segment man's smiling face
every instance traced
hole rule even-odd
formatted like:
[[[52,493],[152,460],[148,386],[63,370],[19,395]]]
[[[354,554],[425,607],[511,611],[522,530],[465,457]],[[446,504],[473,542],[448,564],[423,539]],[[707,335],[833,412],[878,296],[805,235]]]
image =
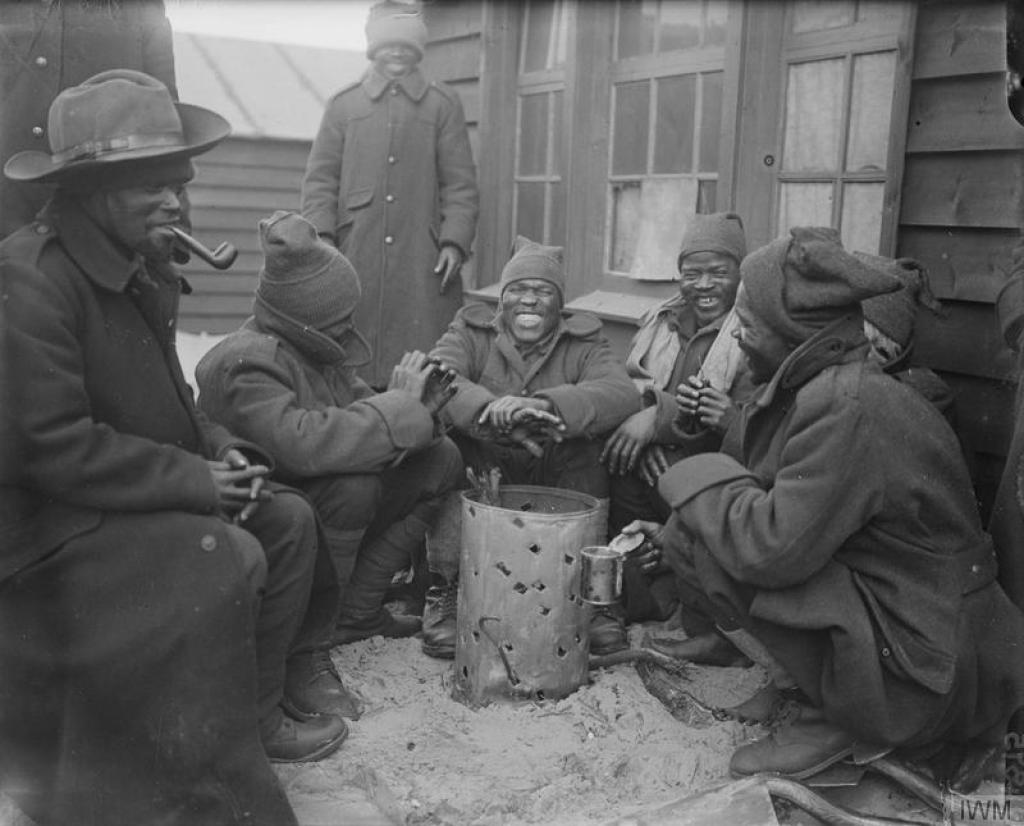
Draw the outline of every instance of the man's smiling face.
[[[543,339],[557,326],[561,309],[561,296],[559,290],[546,279],[523,279],[507,284],[501,295],[501,310],[506,326],[519,343],[533,343]]]
[[[679,289],[682,296],[693,309],[700,326],[705,326],[729,311],[734,304],[740,280],[739,263],[731,256],[715,252],[696,252],[688,255],[683,259],[680,271]]]

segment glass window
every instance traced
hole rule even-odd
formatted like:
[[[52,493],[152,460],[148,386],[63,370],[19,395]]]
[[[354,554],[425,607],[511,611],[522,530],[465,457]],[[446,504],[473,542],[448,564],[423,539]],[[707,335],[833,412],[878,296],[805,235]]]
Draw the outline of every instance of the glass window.
[[[567,29],[566,6],[561,0],[529,0],[523,7],[523,28],[522,49],[520,63],[521,71],[527,73],[563,67],[566,59]]]
[[[843,89],[845,73],[845,59],[829,59],[796,64],[789,67],[786,102],[783,168],[788,171],[835,170],[838,164],[843,108]]]
[[[710,46],[724,45],[728,8],[725,0],[620,0],[618,8],[616,48],[617,58],[621,60],[640,56],[685,51]]]
[[[851,171],[868,170],[884,170],[887,162],[888,142],[892,100],[894,88],[896,54],[890,51],[856,56],[854,60],[850,126],[847,150],[846,169]]]

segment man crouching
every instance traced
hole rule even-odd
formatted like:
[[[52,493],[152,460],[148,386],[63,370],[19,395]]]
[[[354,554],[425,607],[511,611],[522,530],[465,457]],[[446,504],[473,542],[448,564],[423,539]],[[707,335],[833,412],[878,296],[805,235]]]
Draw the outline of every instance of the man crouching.
[[[660,545],[676,573],[707,599],[706,609],[739,649],[768,668],[778,689],[790,688],[802,700],[801,715],[764,739],[740,747],[731,760],[736,776],[765,772],[804,778],[851,754],[856,743],[890,747],[928,747],[945,742],[979,746],[1000,744],[1010,716],[1024,700],[1024,619],[996,583],[992,542],[981,528],[970,480],[955,435],[944,418],[920,393],[886,375],[869,355],[860,301],[899,289],[899,280],[844,251],[834,230],[799,228],[744,259],[737,301],[738,341],[760,389],[725,439],[722,453],[687,457],[660,477],[659,491],[674,511],[663,531],[650,523],[633,523]]]
[[[316,760],[336,750],[348,732],[342,718],[328,714],[292,719],[283,712],[286,662],[307,671],[318,630],[309,598],[318,546],[314,514],[299,493],[265,486],[268,457],[197,413],[174,349],[176,313],[183,282],[170,264],[174,233],[183,218],[183,189],[194,173],[190,158],[208,150],[229,135],[228,122],[208,109],[175,103],[164,84],[142,73],[115,69],[62,92],[49,108],[51,154],[27,150],[9,159],[4,172],[16,180],[56,182],[57,193],[34,223],[9,236],[0,247],[0,626],[0,786],[34,819],[44,823],[294,824],[295,818],[267,760]]]
[[[441,435],[437,415],[454,392],[444,373],[421,352],[409,352],[395,366],[386,392],[375,393],[354,371],[369,359],[369,348],[351,320],[361,294],[358,276],[345,256],[318,237],[313,225],[295,213],[279,212],[259,223],[265,263],[259,278],[252,318],[203,357],[197,369],[201,407],[214,419],[261,445],[276,461],[275,475],[307,492],[321,519],[342,595],[334,640],[341,645],[377,635],[406,638],[420,631],[419,617],[392,615],[383,605],[392,578],[415,558],[444,495],[460,483],[462,462],[456,445]]]

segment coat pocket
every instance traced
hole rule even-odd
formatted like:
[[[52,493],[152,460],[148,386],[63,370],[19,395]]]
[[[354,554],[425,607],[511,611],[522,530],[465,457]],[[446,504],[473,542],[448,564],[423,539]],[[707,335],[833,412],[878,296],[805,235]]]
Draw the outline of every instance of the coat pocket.
[[[338,249],[345,253],[347,241],[350,234],[354,220],[353,211],[357,211],[366,207],[373,201],[375,187],[371,185],[350,190],[343,195],[339,200],[338,221],[335,232],[335,243]]]

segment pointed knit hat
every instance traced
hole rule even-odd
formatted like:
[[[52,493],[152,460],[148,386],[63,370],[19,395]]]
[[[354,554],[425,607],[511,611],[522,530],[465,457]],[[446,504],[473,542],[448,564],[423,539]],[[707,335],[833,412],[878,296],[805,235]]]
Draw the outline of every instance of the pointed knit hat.
[[[319,238],[313,225],[297,213],[277,210],[270,218],[259,221],[260,239],[265,258],[259,277],[256,293],[257,298],[273,310],[301,324],[323,331],[350,317],[362,295],[359,280],[353,267],[346,257],[331,245]]]
[[[832,322],[849,313],[861,315],[861,301],[870,297],[893,292],[901,288],[901,281],[887,272],[871,267],[844,249],[837,230],[820,227],[796,227],[789,234],[749,254],[741,264],[741,280],[752,310],[773,329],[792,343],[801,343]]]
[[[557,288],[560,298],[564,303],[565,276],[564,272],[562,247],[542,245],[522,236],[517,236],[513,249],[513,254],[504,267],[501,276],[501,293],[512,282],[530,279],[540,279],[548,282]]]

